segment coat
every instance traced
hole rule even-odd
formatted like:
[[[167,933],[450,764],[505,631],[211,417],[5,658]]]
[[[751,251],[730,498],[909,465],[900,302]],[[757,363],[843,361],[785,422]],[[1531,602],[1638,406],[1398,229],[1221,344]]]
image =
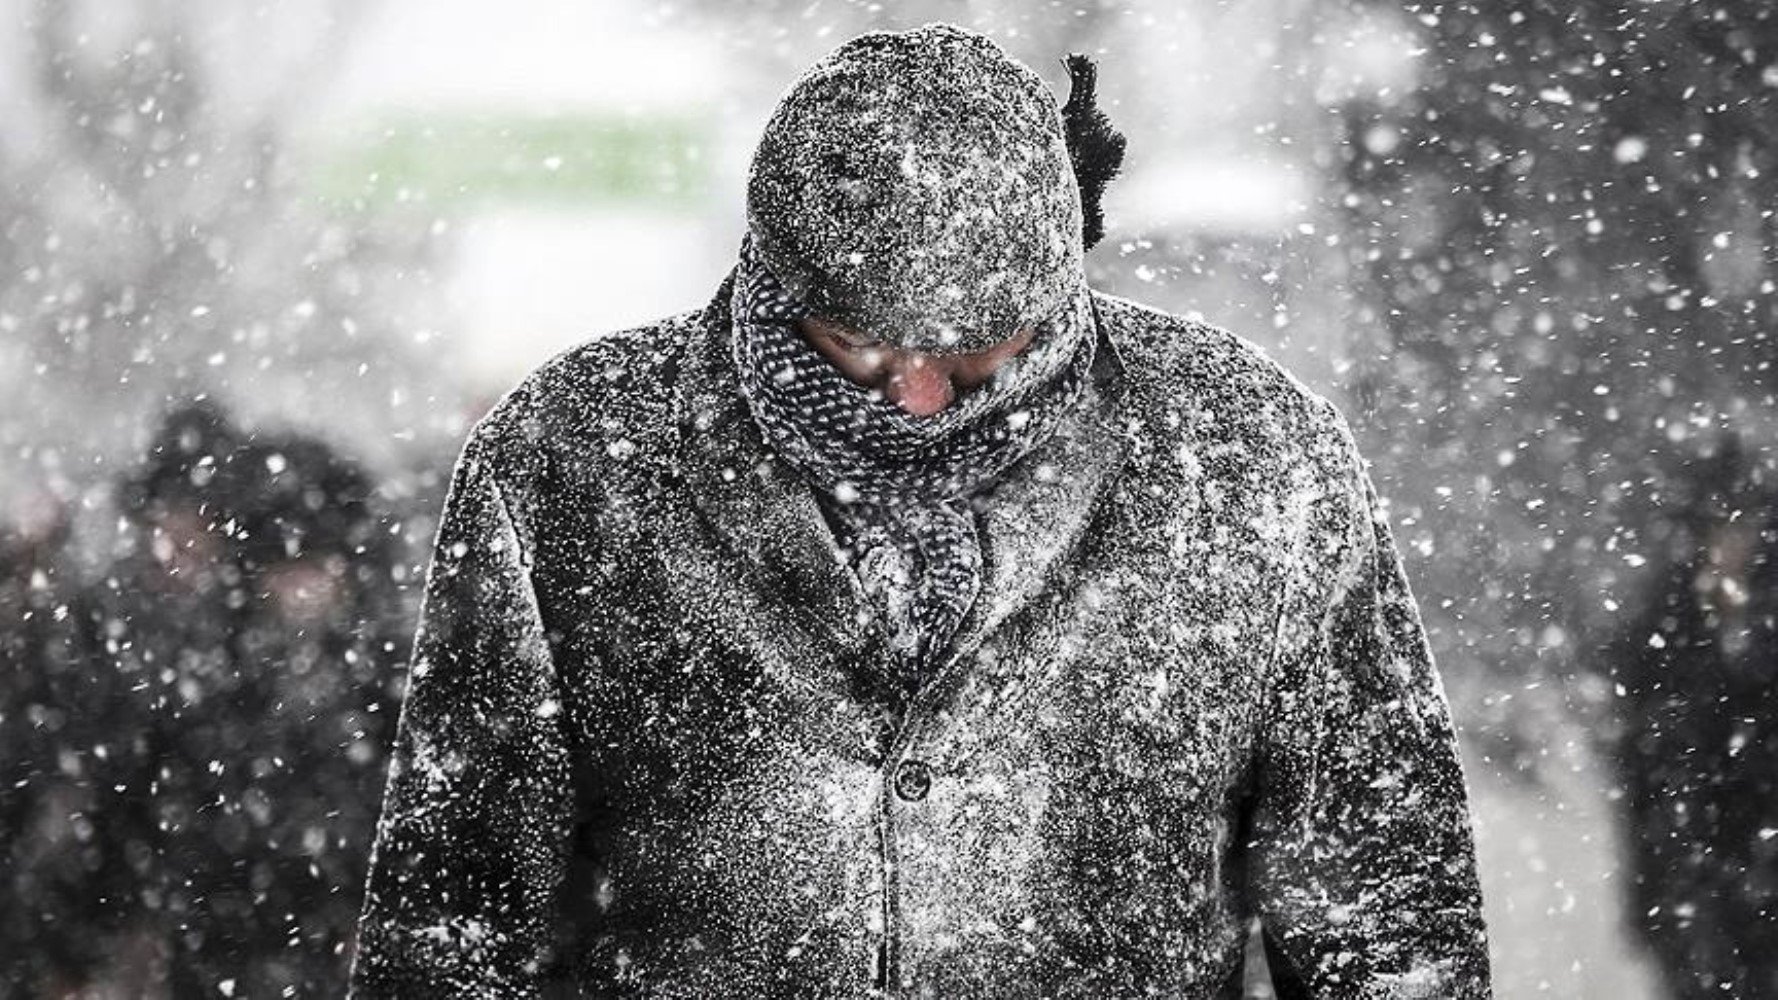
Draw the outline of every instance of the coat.
[[[1234,335],[1094,290],[1100,347],[1091,390],[1069,423],[996,485],[983,520],[984,586],[938,668],[908,697],[882,682],[883,640],[809,487],[761,442],[726,358],[732,273],[707,307],[589,341],[544,363],[475,426],[455,467],[433,555],[367,888],[352,982],[354,997],[873,997],[1010,998],[1237,997],[1248,920],[1262,919],[1281,997],[1489,997],[1486,941],[1466,797],[1448,706],[1386,521],[1347,427],[1333,407]]]

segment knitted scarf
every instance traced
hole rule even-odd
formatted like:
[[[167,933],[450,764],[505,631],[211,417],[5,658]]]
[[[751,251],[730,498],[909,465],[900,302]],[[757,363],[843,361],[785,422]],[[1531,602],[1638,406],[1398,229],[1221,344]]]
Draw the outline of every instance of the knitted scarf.
[[[946,410],[924,418],[908,413],[876,391],[852,381],[817,351],[793,325],[809,311],[786,291],[759,256],[749,235],[743,242],[732,302],[732,350],[744,395],[767,444],[813,484],[846,561],[886,626],[896,680],[911,691],[926,677],[976,599],[982,575],[982,555],[973,502],[1010,467],[1053,434],[1081,396],[1094,358],[1097,339],[1088,291],[1083,281],[1066,311],[1038,324],[1032,344],[1000,367],[988,381],[959,396]]]

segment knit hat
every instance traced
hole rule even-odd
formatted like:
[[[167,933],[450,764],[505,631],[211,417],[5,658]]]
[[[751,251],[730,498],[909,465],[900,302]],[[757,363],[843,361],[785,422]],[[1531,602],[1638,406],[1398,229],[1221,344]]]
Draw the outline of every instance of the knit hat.
[[[906,32],[869,32],[845,43],[807,70],[782,97],[755,151],[747,183],[747,223],[764,261],[790,293],[817,315],[905,349],[935,352],[979,351],[1063,312],[1084,283],[1082,251],[1099,237],[1098,194],[1121,160],[1122,141],[1092,105],[1093,65],[1081,55],[1067,60],[1074,86],[1064,110],[1040,77],[983,35],[947,24],[930,24]]]

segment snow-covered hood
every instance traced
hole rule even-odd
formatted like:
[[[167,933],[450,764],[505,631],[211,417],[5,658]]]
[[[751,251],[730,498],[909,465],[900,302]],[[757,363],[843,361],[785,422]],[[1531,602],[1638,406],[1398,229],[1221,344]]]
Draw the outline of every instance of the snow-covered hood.
[[[875,32],[856,37],[817,62],[790,86],[771,117],[754,154],[747,183],[747,223],[767,263],[787,288],[821,315],[912,350],[978,350],[1064,310],[1084,283],[1082,199],[1071,161],[1061,106],[1042,79],[985,36],[942,23],[903,32]]]

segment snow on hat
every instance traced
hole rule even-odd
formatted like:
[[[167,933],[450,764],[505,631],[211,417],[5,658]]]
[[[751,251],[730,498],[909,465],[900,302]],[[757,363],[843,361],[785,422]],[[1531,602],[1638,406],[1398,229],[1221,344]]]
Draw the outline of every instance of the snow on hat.
[[[1097,194],[1121,160],[1122,140],[1077,94],[1091,101],[1092,65],[1082,56],[1069,58],[1075,88],[1066,115],[1042,79],[981,34],[937,22],[903,32],[871,32],[852,39],[819,61],[790,86],[768,122],[753,158],[747,182],[747,221],[763,259],[782,284],[814,313],[905,349],[944,352],[980,350],[1060,313],[1084,284],[1083,249],[1097,239]],[[1101,154],[1096,169],[1076,170],[1083,133]]]

